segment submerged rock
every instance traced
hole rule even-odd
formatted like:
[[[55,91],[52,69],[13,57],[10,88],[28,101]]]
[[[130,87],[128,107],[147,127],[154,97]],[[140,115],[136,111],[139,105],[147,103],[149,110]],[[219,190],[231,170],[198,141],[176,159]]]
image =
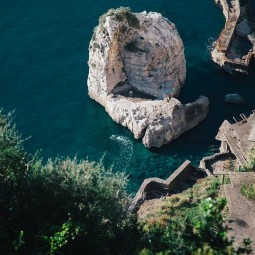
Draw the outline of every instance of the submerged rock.
[[[163,18],[161,14],[149,12],[133,13],[127,8],[112,9],[100,18],[99,24],[95,29],[89,48],[89,67],[88,88],[90,97],[103,105],[113,120],[130,129],[134,134],[135,138],[139,139],[143,138],[143,143],[148,147],[154,146],[159,147],[178,137],[182,133],[193,127],[206,117],[208,111],[209,99],[202,97],[192,104],[183,105],[173,96],[178,96],[186,77],[186,66],[183,43],[174,24]]]
[[[235,93],[233,94],[227,94],[225,97],[225,102],[229,103],[238,104],[243,104],[245,101],[244,100],[239,94]]]

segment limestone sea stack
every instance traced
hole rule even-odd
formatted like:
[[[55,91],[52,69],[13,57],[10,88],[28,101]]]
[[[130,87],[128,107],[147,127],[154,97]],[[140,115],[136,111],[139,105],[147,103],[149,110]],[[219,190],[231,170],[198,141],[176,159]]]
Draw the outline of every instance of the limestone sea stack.
[[[196,125],[207,116],[209,101],[206,97],[201,97],[193,103],[184,105],[174,98],[178,96],[186,78],[186,66],[183,43],[174,24],[157,13],[152,12],[132,13],[130,9],[121,7],[117,9],[112,9],[99,18],[99,24],[95,29],[89,47],[89,66],[88,89],[90,97],[105,107],[106,110],[113,120],[128,128],[133,132],[136,139],[142,139],[145,147],[159,147],[169,142]]]

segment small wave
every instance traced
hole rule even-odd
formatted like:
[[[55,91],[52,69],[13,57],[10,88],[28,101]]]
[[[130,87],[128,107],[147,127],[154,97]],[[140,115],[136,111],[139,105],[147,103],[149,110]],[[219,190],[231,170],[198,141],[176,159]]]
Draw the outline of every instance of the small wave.
[[[111,138],[110,139],[117,142],[120,148],[120,152],[119,156],[114,163],[114,168],[115,166],[116,170],[123,171],[125,171],[129,165],[133,154],[133,142],[128,138],[123,136],[117,135],[113,135],[109,137]]]
[[[208,41],[206,49],[207,53],[211,54],[211,53],[215,47],[216,43],[217,40],[214,38],[210,37],[208,40]]]

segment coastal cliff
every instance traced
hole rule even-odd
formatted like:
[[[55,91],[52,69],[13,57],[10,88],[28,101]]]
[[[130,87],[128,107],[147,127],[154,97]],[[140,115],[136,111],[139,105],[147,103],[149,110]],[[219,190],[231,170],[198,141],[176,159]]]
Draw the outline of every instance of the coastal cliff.
[[[100,18],[99,24],[95,29],[89,47],[89,66],[88,89],[90,97],[105,107],[106,110],[113,120],[128,128],[133,132],[136,139],[142,139],[145,147],[159,147],[173,140],[186,131],[192,128],[205,118],[208,112],[209,100],[205,97],[200,97],[197,101],[183,106],[175,97],[178,96],[186,78],[186,64],[183,43],[174,24],[164,18],[161,14],[152,12],[132,13],[128,7],[110,10]]]
[[[249,68],[255,55],[255,43],[254,34],[255,32],[253,22],[254,24],[254,13],[255,9],[253,5],[251,0],[246,0],[242,1],[238,0],[233,0],[229,1],[225,0],[215,0],[216,4],[221,5],[226,21],[225,26],[220,35],[217,41],[215,42],[214,47],[211,53],[212,59],[215,63],[219,65],[226,71],[230,73],[237,72],[248,73]]]

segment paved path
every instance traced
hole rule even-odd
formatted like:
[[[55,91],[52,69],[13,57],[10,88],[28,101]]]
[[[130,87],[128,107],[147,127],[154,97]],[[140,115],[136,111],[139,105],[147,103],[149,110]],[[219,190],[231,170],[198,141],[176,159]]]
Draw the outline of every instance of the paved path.
[[[231,173],[230,176],[231,184],[225,185],[224,184],[224,188],[227,200],[230,213],[229,220],[232,220],[234,222],[227,224],[233,229],[228,232],[230,237],[234,236],[236,241],[235,240],[236,245],[241,245],[243,238],[250,238],[252,242],[253,254],[255,254],[255,203],[248,200],[243,196],[241,195],[240,190],[243,183],[251,182],[255,180],[255,173]]]

